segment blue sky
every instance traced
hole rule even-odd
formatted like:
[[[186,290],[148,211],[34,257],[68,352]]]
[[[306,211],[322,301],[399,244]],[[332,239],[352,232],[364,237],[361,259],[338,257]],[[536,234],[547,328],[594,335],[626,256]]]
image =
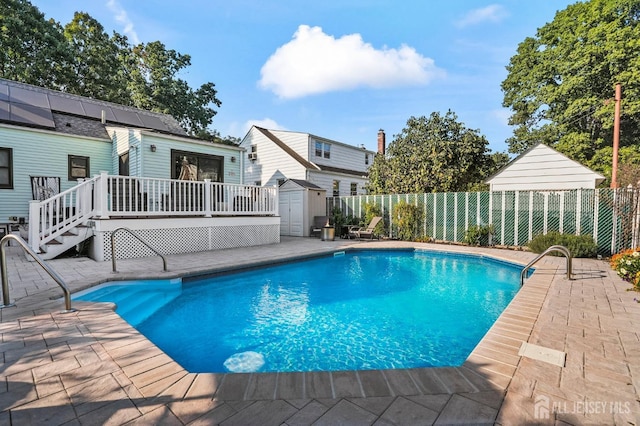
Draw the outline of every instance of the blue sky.
[[[162,41],[166,47],[191,56],[192,65],[179,76],[195,88],[208,81],[215,84],[222,104],[211,127],[223,134],[242,138],[252,123],[268,128],[307,132],[334,140],[376,150],[378,129],[385,129],[388,144],[404,127],[409,117],[427,116],[435,111],[444,114],[449,108],[458,115],[459,120],[487,137],[492,151],[507,151],[505,140],[513,131],[507,124],[509,111],[503,108],[500,84],[507,75],[506,67],[518,44],[574,1],[554,0],[507,0],[495,3],[472,0],[429,1],[419,0],[327,0],[316,2],[293,0],[266,1],[248,0],[91,0],[30,0],[43,13],[64,25],[71,20],[75,11],[87,12],[101,23],[109,34],[116,31],[127,36],[131,42]]]

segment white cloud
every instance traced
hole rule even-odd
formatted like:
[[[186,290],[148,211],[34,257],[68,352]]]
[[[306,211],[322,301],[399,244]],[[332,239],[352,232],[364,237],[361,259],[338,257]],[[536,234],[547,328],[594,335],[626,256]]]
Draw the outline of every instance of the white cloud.
[[[111,11],[114,15],[115,20],[119,23],[123,25],[123,32],[135,46],[141,42],[134,28],[133,22],[131,21],[123,7],[115,0],[107,0],[107,6]]]
[[[461,28],[486,22],[491,22],[496,23],[501,21],[508,16],[508,13],[502,5],[496,4],[492,4],[483,8],[476,9],[469,11],[466,15],[456,22],[456,26]]]
[[[360,34],[351,34],[336,38],[323,32],[322,28],[300,25],[292,40],[277,49],[262,67],[259,87],[272,91],[281,98],[295,98],[332,91],[347,90],[359,87],[369,87],[378,88],[427,84],[434,78],[444,75],[444,72],[436,67],[433,60],[423,56],[410,46],[404,45],[397,49],[376,49],[370,44],[364,42]]]
[[[243,124],[243,135],[246,134],[253,125],[267,129],[272,130],[288,130],[283,126],[282,126],[272,119],[268,118],[265,118],[261,120],[249,120]]]

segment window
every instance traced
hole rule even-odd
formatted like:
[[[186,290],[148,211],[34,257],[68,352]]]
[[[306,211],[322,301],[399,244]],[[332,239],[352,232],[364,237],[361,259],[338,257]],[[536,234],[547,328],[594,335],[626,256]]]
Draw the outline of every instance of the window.
[[[72,155],[68,155],[68,180],[74,181],[80,178],[85,178],[89,177],[90,170],[90,166],[89,157]]]
[[[190,152],[175,150],[171,150],[171,156],[172,160],[171,177],[173,179],[199,181],[209,179],[213,182],[223,182],[223,157],[213,155]]]
[[[13,175],[12,152],[12,148],[0,148],[0,189],[13,189]]]
[[[338,180],[334,180],[333,183],[333,196],[336,197],[340,195],[340,181]]]
[[[331,145],[327,143],[324,143],[316,141],[315,144],[315,156],[318,157],[322,157],[328,159],[330,158],[330,153]]]
[[[120,155],[119,156],[119,175],[124,176],[129,176],[130,171],[129,164],[129,151],[128,151]]]
[[[365,154],[365,165],[368,165],[369,163],[369,155],[367,154]]]
[[[257,151],[257,145],[253,144],[255,145],[251,145],[251,151],[252,153],[256,153]]]
[[[353,195],[357,195],[357,183],[352,182],[350,185],[350,195],[355,196]]]
[[[254,184],[256,186],[260,186],[262,185],[261,181],[255,181]]]

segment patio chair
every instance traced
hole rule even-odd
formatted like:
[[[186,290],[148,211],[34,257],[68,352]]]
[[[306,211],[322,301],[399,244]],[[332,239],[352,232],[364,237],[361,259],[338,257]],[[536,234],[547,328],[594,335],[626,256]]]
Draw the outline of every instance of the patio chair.
[[[368,237],[373,240],[374,235],[374,231],[376,226],[382,219],[382,217],[377,216],[372,218],[371,222],[369,224],[366,228],[358,227],[353,227],[349,229],[349,238],[353,237],[360,239],[364,237]]]
[[[320,237],[321,235],[322,229],[328,222],[328,217],[326,216],[314,216],[313,224],[310,229],[310,236],[312,237],[316,236]]]

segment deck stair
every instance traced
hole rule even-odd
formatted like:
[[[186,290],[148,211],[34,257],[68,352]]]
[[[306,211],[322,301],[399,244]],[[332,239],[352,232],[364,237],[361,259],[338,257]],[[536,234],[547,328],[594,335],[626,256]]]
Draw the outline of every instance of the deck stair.
[[[53,259],[93,236],[93,228],[84,223],[75,226],[69,229],[59,236],[52,240],[47,242],[40,246],[41,252],[39,254],[43,259],[48,260]]]

